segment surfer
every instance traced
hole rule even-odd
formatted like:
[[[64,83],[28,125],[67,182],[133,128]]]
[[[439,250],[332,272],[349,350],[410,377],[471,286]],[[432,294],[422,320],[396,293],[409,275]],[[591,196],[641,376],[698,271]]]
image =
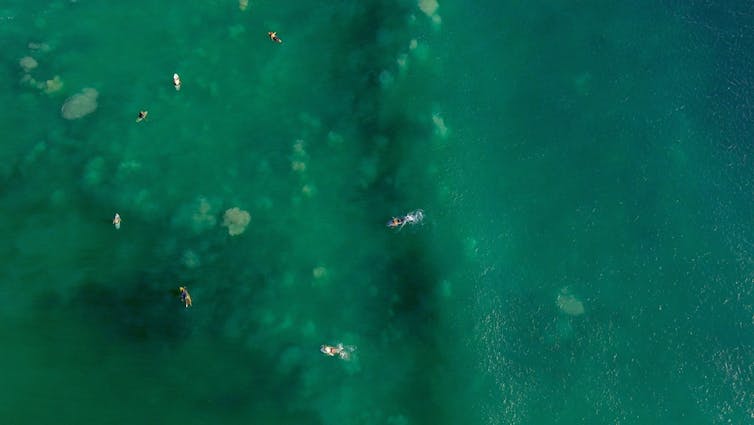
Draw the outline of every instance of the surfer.
[[[344,346],[341,342],[337,346],[323,345],[320,347],[320,351],[324,354],[331,357],[337,356],[344,360],[349,360],[351,353],[355,351],[357,347],[349,346]]]
[[[179,289],[181,299],[185,306],[185,308],[188,308],[192,306],[192,299],[186,287],[181,286]]]
[[[394,217],[388,222],[387,226],[391,228],[401,227],[404,223],[404,222],[403,218],[398,217]]]
[[[278,37],[276,32],[268,32],[268,35],[270,39],[274,42],[278,43],[282,43],[282,40]]]
[[[121,222],[121,218],[119,214],[117,213],[116,212],[114,218],[112,222],[113,223],[115,228],[118,229],[120,229]]]
[[[176,73],[174,73],[173,78],[174,86],[177,91],[180,90],[181,86],[181,81],[179,75]]]
[[[387,223],[387,227],[392,228],[401,228],[407,224],[416,224],[420,223],[424,219],[423,210],[420,209],[415,211],[410,212],[403,216],[399,217],[394,217]]]
[[[139,114],[138,112],[137,117],[136,122],[140,122],[146,119],[147,115],[148,115],[148,111],[139,111]]]

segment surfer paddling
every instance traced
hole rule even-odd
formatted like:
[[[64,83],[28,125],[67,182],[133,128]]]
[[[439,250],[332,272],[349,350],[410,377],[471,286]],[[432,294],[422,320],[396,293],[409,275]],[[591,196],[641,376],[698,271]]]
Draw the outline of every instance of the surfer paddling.
[[[333,357],[337,356],[344,360],[349,360],[352,352],[356,351],[356,347],[352,346],[344,346],[341,342],[337,346],[325,345],[327,344],[321,345],[320,350],[322,353],[328,356]]]
[[[278,43],[282,43],[282,40],[278,37],[276,32],[268,32],[268,35],[271,41]]]
[[[186,309],[192,306],[192,300],[190,295],[186,287],[181,286],[179,289],[181,301],[184,303]]]

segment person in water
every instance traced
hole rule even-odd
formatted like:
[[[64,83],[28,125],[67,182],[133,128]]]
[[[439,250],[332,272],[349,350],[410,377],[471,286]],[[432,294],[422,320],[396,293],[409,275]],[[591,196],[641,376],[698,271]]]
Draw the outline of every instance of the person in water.
[[[393,228],[402,226],[404,224],[404,220],[401,218],[397,217],[393,217],[388,223],[387,226]]]
[[[139,114],[138,112],[137,117],[136,122],[140,122],[145,119],[147,118],[148,112],[149,111],[139,111]]]
[[[121,218],[119,214],[117,213],[116,213],[112,222],[113,223],[115,228],[118,229],[120,229],[121,222]]]
[[[185,308],[188,308],[192,306],[192,300],[190,295],[186,287],[181,286],[179,289],[181,299],[185,306]]]
[[[351,354],[356,348],[352,346],[344,346],[341,342],[337,346],[321,345],[320,350],[322,353],[328,356],[333,357],[337,356],[345,360],[349,360]]]
[[[282,40],[278,37],[276,32],[268,32],[268,35],[271,40],[277,43],[282,43]]]
[[[181,81],[179,75],[176,73],[174,73],[173,78],[174,86],[177,92],[181,87]]]
[[[401,228],[407,224],[418,224],[422,222],[423,218],[423,210],[419,210],[413,211],[401,217],[394,217],[387,223],[387,227],[392,228]]]

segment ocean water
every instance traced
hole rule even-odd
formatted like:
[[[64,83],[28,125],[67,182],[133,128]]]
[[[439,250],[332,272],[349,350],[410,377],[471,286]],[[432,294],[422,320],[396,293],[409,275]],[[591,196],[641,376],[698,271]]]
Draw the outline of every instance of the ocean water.
[[[754,422],[754,240],[752,207],[754,156],[754,5],[748,1],[544,1],[514,2],[437,0],[136,2],[5,0],[0,5],[0,101],[6,105],[0,119],[0,225],[5,241],[0,246],[0,417],[5,424],[388,424],[741,424]],[[385,227],[388,218],[423,208],[424,222],[395,231]],[[349,361],[323,356],[319,345],[341,343],[358,347]],[[230,221],[235,207],[250,214],[248,226]],[[194,306],[185,309],[176,289],[188,286]],[[119,231],[110,223],[116,211],[124,220]],[[266,32],[277,31],[283,44],[271,43]],[[171,83],[175,71],[182,77],[180,92]],[[149,111],[146,121],[135,122],[139,110]]]

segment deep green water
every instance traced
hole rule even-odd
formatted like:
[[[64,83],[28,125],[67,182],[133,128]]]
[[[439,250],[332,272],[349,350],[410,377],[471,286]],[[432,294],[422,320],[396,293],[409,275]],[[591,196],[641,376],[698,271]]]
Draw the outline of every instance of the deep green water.
[[[754,9],[748,1],[624,1],[439,2],[391,1],[278,2],[254,0],[242,11],[237,0],[191,2],[5,1],[0,4],[0,136],[0,262],[0,424],[71,424],[742,424],[754,421],[754,240],[752,208],[754,153]],[[96,110],[78,119],[66,120],[60,111],[66,100],[88,88],[98,92]],[[419,208],[426,212],[424,224],[394,232],[384,226],[390,217]],[[230,237],[222,214],[234,206],[251,213],[245,233]],[[319,345],[341,342],[359,347],[349,362],[321,355]],[[175,290],[188,285],[195,305],[185,310]],[[31,56],[38,65],[25,72],[20,61]],[[110,223],[116,211],[124,218],[120,231]],[[284,44],[271,43],[266,31],[277,31]],[[172,87],[172,73],[181,74],[182,90]],[[146,122],[134,122],[140,109],[150,111]],[[58,75],[62,87],[44,85]]]

